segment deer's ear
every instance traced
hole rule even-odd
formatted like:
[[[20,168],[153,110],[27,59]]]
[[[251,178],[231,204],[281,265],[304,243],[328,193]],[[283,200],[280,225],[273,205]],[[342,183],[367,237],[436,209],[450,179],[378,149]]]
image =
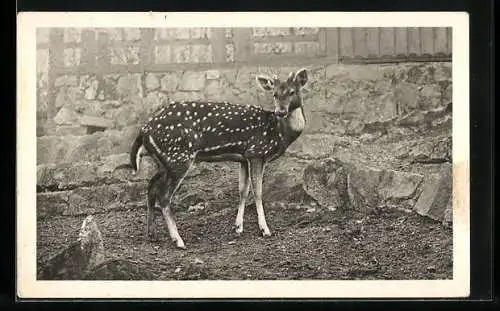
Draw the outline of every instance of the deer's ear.
[[[299,70],[295,73],[294,80],[294,82],[298,84],[301,88],[302,87],[307,83],[308,79],[308,74],[306,69],[304,68]]]
[[[260,76],[256,76],[256,79],[257,83],[263,90],[268,91],[272,90],[274,86],[274,80],[270,78],[265,76],[259,75]]]

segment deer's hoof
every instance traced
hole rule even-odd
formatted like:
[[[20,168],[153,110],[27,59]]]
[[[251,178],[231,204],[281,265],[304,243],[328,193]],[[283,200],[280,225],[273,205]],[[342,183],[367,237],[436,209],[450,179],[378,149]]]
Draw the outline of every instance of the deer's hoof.
[[[271,231],[270,233],[269,229],[261,229],[261,232],[262,236],[266,237],[270,237],[271,235]]]
[[[183,241],[182,240],[178,240],[177,242],[176,240],[176,247],[180,249],[186,249],[186,247]]]
[[[243,231],[243,226],[239,225],[241,226],[236,225],[235,227],[235,231],[237,235],[241,235]]]

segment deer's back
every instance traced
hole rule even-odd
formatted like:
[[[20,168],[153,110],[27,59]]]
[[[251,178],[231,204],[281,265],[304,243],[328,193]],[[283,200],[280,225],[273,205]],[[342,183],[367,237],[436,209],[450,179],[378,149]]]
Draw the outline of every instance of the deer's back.
[[[232,104],[225,102],[173,102],[159,110],[141,129],[143,134],[147,134],[157,148],[170,162],[185,161],[198,152],[209,154],[237,153],[247,158],[258,156],[266,157],[276,153],[279,148],[282,135],[278,130],[278,122],[272,112],[250,105],[245,106]]]

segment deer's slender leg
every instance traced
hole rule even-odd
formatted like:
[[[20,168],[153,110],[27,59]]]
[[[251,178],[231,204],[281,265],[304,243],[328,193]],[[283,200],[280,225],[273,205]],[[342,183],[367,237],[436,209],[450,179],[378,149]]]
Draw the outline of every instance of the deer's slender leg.
[[[179,163],[174,166],[170,167],[166,175],[166,184],[167,190],[164,195],[161,201],[162,211],[171,239],[175,242],[177,247],[180,248],[185,249],[185,245],[183,241],[178,232],[177,226],[172,212],[170,207],[171,205],[172,199],[175,194],[180,187],[192,164],[193,164],[193,160],[185,163]]]
[[[238,211],[235,223],[236,233],[241,234],[243,231],[243,226],[244,212],[246,201],[247,200],[250,188],[250,180],[249,163],[246,161],[240,163],[239,178],[239,191],[240,201],[238,207]]]
[[[147,228],[146,226],[147,235],[151,241],[154,237],[154,229],[155,209],[157,200],[160,200],[162,196],[166,191],[165,186],[167,185],[163,182],[166,172],[160,171],[155,174],[150,181],[148,185],[147,204]]]
[[[261,159],[253,159],[250,163],[250,173],[255,199],[255,203],[257,212],[259,228],[264,236],[270,236],[271,234],[266,222],[264,210],[262,202],[262,188],[264,165],[264,161]]]

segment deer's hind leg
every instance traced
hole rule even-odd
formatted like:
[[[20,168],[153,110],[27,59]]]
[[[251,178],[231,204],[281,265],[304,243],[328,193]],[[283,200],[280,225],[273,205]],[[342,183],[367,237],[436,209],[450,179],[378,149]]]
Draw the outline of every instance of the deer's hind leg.
[[[155,235],[155,229],[154,224],[155,216],[156,202],[160,201],[162,197],[166,190],[166,182],[165,184],[166,172],[164,171],[159,171],[153,176],[149,182],[148,186],[147,201],[147,222],[146,229],[147,235],[150,240],[154,240],[156,236]]]
[[[171,205],[172,199],[175,194],[180,187],[184,179],[192,165],[194,161],[187,161],[189,162],[177,163],[169,167],[166,174],[164,174],[163,182],[165,186],[165,190],[161,199],[160,202],[162,213],[168,229],[170,237],[176,244],[177,247],[180,248],[185,249],[185,245],[181,237],[178,232],[177,226],[175,221],[174,216],[171,210]]]

